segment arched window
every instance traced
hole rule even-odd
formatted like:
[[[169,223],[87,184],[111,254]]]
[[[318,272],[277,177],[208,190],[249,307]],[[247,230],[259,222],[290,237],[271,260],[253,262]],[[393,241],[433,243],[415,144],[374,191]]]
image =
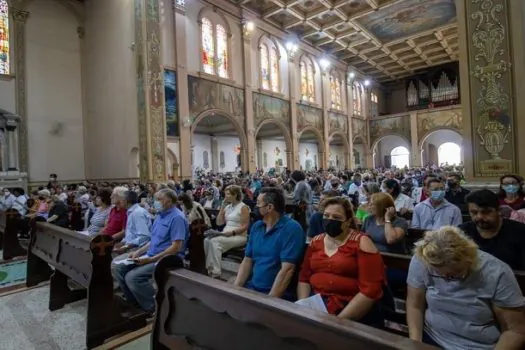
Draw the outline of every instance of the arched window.
[[[260,51],[260,65],[261,87],[263,89],[275,92],[280,92],[279,59],[280,61],[279,54],[276,44],[271,40],[265,37],[261,38],[261,43],[259,47]]]
[[[313,102],[315,101],[315,81],[314,83],[315,75],[315,70],[312,62],[310,58],[303,57],[300,62],[301,78],[301,99],[306,101]]]
[[[201,56],[202,71],[209,74],[217,75],[223,78],[229,78],[228,46],[228,34],[225,28],[222,24],[214,24],[208,17],[203,17],[201,20]]]
[[[378,97],[376,93],[375,92],[371,92],[371,99],[370,106],[371,108],[370,113],[372,117],[378,116]]]
[[[5,75],[10,74],[10,57],[9,35],[10,37],[9,28],[9,12],[8,7],[7,0],[0,0],[0,73]]]
[[[405,147],[401,146],[393,148],[390,154],[391,156],[391,165],[396,167],[399,168],[404,168],[405,166],[409,166],[409,158],[410,154],[409,150]]]
[[[336,75],[331,75],[330,78],[330,83],[331,103],[331,107],[334,109],[341,110],[342,108],[342,97],[341,82],[340,78]]]
[[[361,85],[357,82],[353,85],[352,93],[353,101],[353,114],[356,115],[362,115],[362,89]]]
[[[439,146],[438,151],[438,160],[439,164],[457,165],[461,163],[461,147],[455,143],[451,142],[447,142]]]

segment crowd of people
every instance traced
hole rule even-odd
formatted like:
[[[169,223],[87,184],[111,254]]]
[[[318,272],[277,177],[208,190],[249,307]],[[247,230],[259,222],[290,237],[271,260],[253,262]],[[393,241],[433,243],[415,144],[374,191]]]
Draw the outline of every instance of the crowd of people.
[[[449,349],[520,349],[525,346],[525,301],[512,270],[525,270],[525,203],[524,178],[510,174],[501,177],[499,192],[486,189],[468,191],[460,168],[425,167],[412,169],[376,169],[339,172],[321,171],[310,172],[288,171],[282,174],[204,174],[195,180],[169,181],[165,184],[118,184],[85,182],[78,185],[61,185],[53,175],[47,187],[39,189],[26,196],[22,189],[4,189],[0,202],[0,210],[15,209],[28,220],[37,218],[69,228],[68,207],[75,203],[82,209],[84,226],[75,230],[87,235],[111,235],[116,243],[112,271],[127,301],[151,313],[155,312],[154,287],[151,280],[156,262],[166,255],[177,254],[184,258],[194,222],[199,221],[206,226],[204,244],[206,271],[211,278],[221,278],[221,257],[228,250],[245,247],[244,257],[234,281],[235,285],[291,301],[320,294],[330,314],[380,328],[384,325],[379,305],[385,294],[385,286],[395,281],[408,284],[406,312],[410,338]],[[381,253],[413,254],[408,272],[385,269]],[[408,244],[406,238],[410,228],[428,231],[413,247]],[[286,206],[301,207],[302,219],[287,214]]]

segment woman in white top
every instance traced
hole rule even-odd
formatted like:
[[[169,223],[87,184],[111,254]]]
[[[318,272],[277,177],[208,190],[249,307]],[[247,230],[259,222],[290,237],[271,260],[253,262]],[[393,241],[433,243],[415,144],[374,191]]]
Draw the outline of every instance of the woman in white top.
[[[225,199],[217,217],[216,222],[218,226],[225,225],[224,230],[217,235],[216,231],[211,231],[213,236],[205,239],[204,244],[208,274],[213,277],[220,277],[221,273],[221,258],[223,253],[231,249],[244,246],[247,240],[247,231],[249,224],[249,218],[250,210],[248,206],[242,202],[242,189],[238,186],[233,185],[226,188],[225,193]]]
[[[410,212],[414,212],[414,206],[413,199],[405,194],[401,193],[401,188],[400,184],[395,180],[391,179],[383,181],[382,191],[390,194],[394,200],[396,212],[403,216]]]

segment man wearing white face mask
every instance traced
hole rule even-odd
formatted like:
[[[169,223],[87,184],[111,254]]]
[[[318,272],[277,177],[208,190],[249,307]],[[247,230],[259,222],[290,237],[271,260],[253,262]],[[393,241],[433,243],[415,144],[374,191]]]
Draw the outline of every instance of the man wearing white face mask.
[[[412,223],[412,227],[415,228],[427,230],[437,230],[446,225],[455,226],[462,224],[462,217],[460,209],[454,205],[448,202],[445,198],[445,188],[443,183],[437,179],[429,179],[427,185],[431,197],[416,205],[413,214]]]
[[[0,199],[0,209],[1,211],[5,211],[12,208],[16,198],[10,191],[9,189],[5,188],[3,190],[3,195]]]

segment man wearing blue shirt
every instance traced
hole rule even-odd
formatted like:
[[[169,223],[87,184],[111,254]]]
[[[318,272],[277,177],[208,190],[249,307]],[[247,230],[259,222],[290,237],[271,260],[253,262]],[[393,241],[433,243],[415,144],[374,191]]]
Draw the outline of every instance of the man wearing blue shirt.
[[[151,231],[151,241],[129,255],[128,263],[124,264],[120,264],[115,268],[114,273],[119,285],[127,300],[131,303],[137,304],[144,310],[151,313],[155,312],[154,289],[151,281],[155,267],[155,263],[165,256],[174,254],[178,254],[182,257],[184,253],[185,242],[189,235],[189,230],[188,223],[184,214],[174,205],[177,201],[177,197],[175,192],[169,189],[162,189],[156,194],[157,198],[162,205],[162,209],[155,219]]]
[[[305,234],[298,222],[284,215],[285,207],[285,200],[282,191],[277,188],[262,188],[258,197],[256,206],[262,219],[254,224],[251,228],[244,258],[239,269],[235,282],[236,286],[241,286],[280,298],[293,299],[294,291],[287,290],[296,268],[302,261],[305,244]]]
[[[151,226],[151,217],[147,210],[139,205],[139,195],[134,191],[127,191],[126,194],[127,217],[124,238],[118,248],[113,251],[119,253],[128,252],[133,249],[139,248],[151,240],[151,234],[150,230]]]

